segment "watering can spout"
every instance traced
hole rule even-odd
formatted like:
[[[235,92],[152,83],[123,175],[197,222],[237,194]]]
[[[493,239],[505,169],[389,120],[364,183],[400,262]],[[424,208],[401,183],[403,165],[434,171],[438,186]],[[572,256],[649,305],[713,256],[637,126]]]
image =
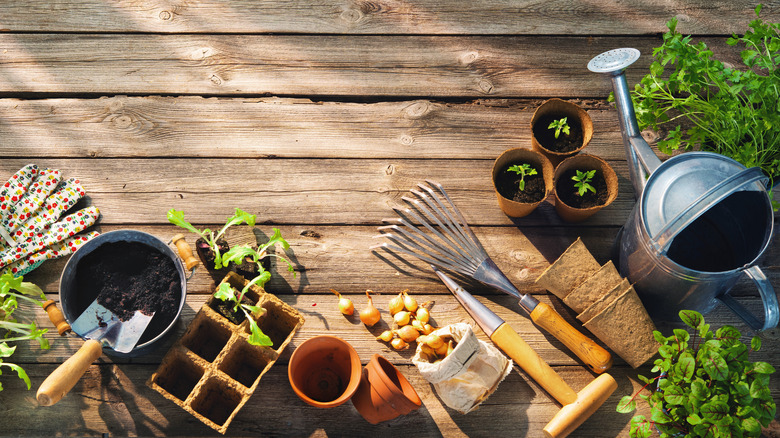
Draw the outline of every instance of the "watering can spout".
[[[637,199],[641,194],[649,176],[661,163],[639,131],[629,90],[624,72],[626,68],[639,58],[639,51],[632,48],[622,48],[605,52],[593,58],[588,64],[588,69],[594,72],[607,74],[611,80],[624,144],[629,168],[629,174]]]

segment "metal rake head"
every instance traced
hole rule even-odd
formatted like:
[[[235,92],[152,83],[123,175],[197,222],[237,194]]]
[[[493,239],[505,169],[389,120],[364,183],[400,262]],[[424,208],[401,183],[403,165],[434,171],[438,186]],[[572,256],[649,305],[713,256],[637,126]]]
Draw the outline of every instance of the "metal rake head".
[[[426,180],[424,184],[417,184],[418,190],[410,190],[414,197],[402,196],[402,200],[410,207],[405,209],[393,208],[400,217],[382,220],[392,225],[379,226],[380,235],[374,237],[388,238],[392,243],[385,242],[371,247],[371,249],[382,248],[414,256],[428,263],[469,276],[473,276],[482,263],[489,257],[460,212],[441,185],[435,181]]]

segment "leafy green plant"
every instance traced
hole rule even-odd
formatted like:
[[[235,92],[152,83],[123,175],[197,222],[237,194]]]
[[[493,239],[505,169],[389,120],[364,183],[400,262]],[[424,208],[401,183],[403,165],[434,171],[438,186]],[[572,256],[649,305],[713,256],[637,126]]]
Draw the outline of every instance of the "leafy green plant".
[[[213,297],[226,302],[233,303],[233,311],[236,312],[240,309],[248,320],[250,325],[250,334],[248,341],[250,344],[262,346],[272,346],[273,342],[267,335],[262,332],[252,315],[262,315],[266,310],[261,306],[247,304],[242,302],[244,296],[252,285],[257,284],[264,283],[263,276],[259,276],[246,284],[242,290],[237,294],[235,289],[226,282],[221,283],[215,292]]]
[[[669,31],[663,35],[663,44],[654,50],[650,71],[631,92],[640,129],[666,127],[666,137],[657,144],[661,151],[670,155],[677,149],[713,151],[732,158],[748,167],[761,167],[769,177],[777,177],[780,173],[780,46],[779,24],[765,23],[760,19],[761,4],[755,8],[756,19],[750,23],[750,28],[743,36],[733,35],[726,43],[741,48],[742,65],[733,68],[712,57],[713,53],[704,42],[693,43],[691,36],[684,36],[676,31],[677,19],[673,18],[667,24]]]
[[[507,170],[509,172],[514,172],[522,177],[518,183],[520,191],[524,191],[525,185],[524,177],[528,176],[537,175],[537,170],[532,167],[529,163],[524,163],[520,165],[514,165],[510,166]]]
[[[202,230],[196,228],[184,219],[184,212],[172,209],[167,212],[167,217],[170,223],[185,229],[198,235],[206,242],[214,253],[215,257],[214,263],[216,269],[220,269],[228,263],[224,263],[217,242],[231,226],[247,223],[252,228],[255,224],[256,216],[245,212],[236,207],[234,216],[230,217],[223,228],[216,234],[211,230],[207,228]]]
[[[556,139],[559,138],[560,133],[562,132],[566,135],[570,135],[570,127],[567,123],[567,117],[565,117],[560,119],[554,120],[549,124],[548,129],[555,129],[555,133],[554,135]]]
[[[294,268],[291,262],[283,256],[273,253],[268,253],[268,249],[278,244],[285,250],[289,249],[289,243],[283,238],[279,229],[273,227],[273,234],[265,244],[260,245],[256,250],[248,245],[235,246],[225,253],[222,259],[224,264],[232,262],[241,265],[247,258],[251,259],[252,263],[256,264],[260,275],[267,275],[267,278],[260,284],[261,288],[270,278],[270,274],[262,267],[262,260],[266,257],[275,257],[286,262],[288,271],[294,273]]]
[[[584,196],[587,191],[590,191],[595,194],[596,192],[595,188],[590,184],[594,177],[596,172],[596,169],[592,170],[583,172],[579,170],[576,170],[576,174],[570,178],[575,182],[574,186],[577,190],[576,194],[579,196]]]
[[[652,433],[652,426],[656,427],[663,437],[727,437],[760,436],[762,425],[766,427],[775,416],[776,406],[769,391],[769,376],[776,370],[767,362],[749,362],[748,357],[749,348],[740,341],[741,333],[733,327],[726,325],[713,332],[700,313],[683,309],[679,314],[682,321],[693,330],[693,335],[683,329],[675,329],[672,336],[664,337],[659,331],[654,331],[655,338],[661,345],[659,349],[660,358],[654,361],[652,371],[662,373],[653,379],[638,376],[646,385],[633,396],[624,396],[617,405],[617,411],[623,413],[634,412],[637,398],[647,401],[651,408],[651,415],[649,419],[642,415],[635,415],[631,421],[630,436],[648,438]],[[750,348],[756,352],[761,346],[760,337],[753,337]],[[655,381],[658,388],[647,395],[641,393]]]
[[[8,342],[17,342],[31,340],[37,341],[43,349],[49,349],[49,344],[44,335],[49,330],[37,328],[34,322],[26,324],[17,321],[14,315],[18,308],[20,299],[42,307],[45,296],[40,288],[32,283],[23,281],[21,276],[16,278],[10,273],[0,274],[0,332],[3,336],[3,342],[0,342],[0,374],[2,374],[2,367],[7,367],[16,372],[19,377],[26,383],[28,391],[32,385],[26,373],[21,366],[5,361],[16,351],[16,346],[10,346]],[[2,389],[2,384],[0,384],[0,392]]]

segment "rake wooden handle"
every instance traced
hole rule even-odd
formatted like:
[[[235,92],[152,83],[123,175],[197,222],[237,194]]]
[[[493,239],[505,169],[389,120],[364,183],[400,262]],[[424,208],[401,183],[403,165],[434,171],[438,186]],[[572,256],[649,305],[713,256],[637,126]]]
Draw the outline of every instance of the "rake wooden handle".
[[[199,264],[199,260],[194,256],[191,248],[187,242],[182,234],[176,234],[172,239],[172,241],[177,248],[179,256],[185,264],[187,270],[190,270],[194,268]]]
[[[540,302],[530,314],[531,319],[539,326],[559,340],[594,372],[599,374],[604,372],[610,368],[612,364],[612,358],[609,352],[597,344],[591,339],[581,333],[564,320],[554,309],[547,304]]]
[[[89,367],[102,353],[102,347],[99,341],[93,340],[87,340],[84,344],[73,356],[68,359],[46,378],[39,388],[36,397],[41,406],[50,406],[56,403],[69,392],[83,375]]]
[[[44,310],[46,311],[49,318],[52,323],[57,329],[60,336],[63,336],[67,333],[71,331],[71,327],[66,320],[63,314],[56,305],[55,300],[47,300],[43,305]]]

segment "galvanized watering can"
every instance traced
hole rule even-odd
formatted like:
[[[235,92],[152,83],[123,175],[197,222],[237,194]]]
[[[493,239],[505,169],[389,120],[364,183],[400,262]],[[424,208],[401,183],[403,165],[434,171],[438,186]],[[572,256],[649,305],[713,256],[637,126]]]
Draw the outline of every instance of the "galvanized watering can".
[[[590,60],[588,70],[609,75],[611,79],[632,183],[638,200],[633,211],[617,237],[619,273],[630,280],[652,317],[667,320],[677,320],[679,311],[685,308],[706,313],[722,302],[754,329],[764,330],[777,326],[779,317],[777,297],[770,283],[756,263],[770,244],[773,231],[773,211],[766,185],[767,178],[758,167],[747,169],[742,164],[719,154],[708,152],[690,152],[675,156],[662,163],[640,134],[624,72],[625,68],[638,59],[639,50],[624,47],[603,53]],[[759,289],[764,308],[763,323],[728,293],[744,272]]]

